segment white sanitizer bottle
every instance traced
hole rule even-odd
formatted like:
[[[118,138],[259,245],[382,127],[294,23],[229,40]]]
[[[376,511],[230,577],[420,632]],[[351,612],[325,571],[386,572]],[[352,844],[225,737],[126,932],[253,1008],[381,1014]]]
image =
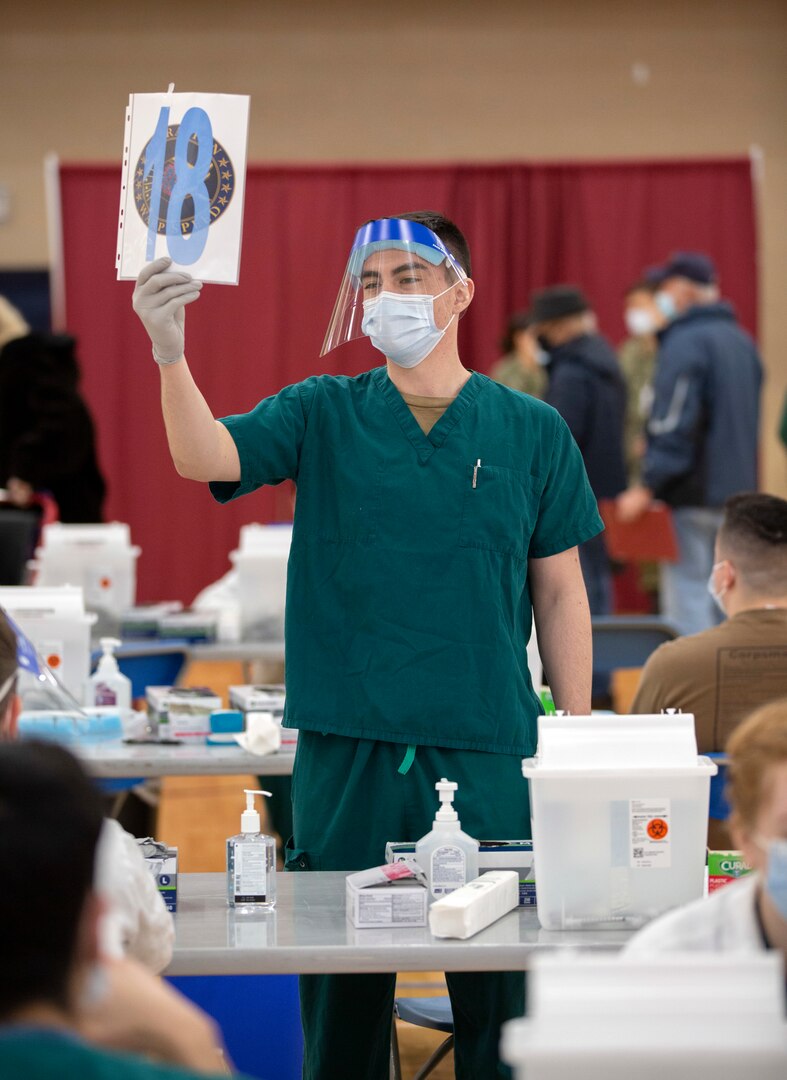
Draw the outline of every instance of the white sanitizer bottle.
[[[227,889],[229,906],[237,908],[271,909],[275,906],[276,892],[276,847],[274,838],[260,832],[260,816],[254,806],[254,795],[271,796],[270,792],[244,789],[247,802],[246,809],[241,816],[241,833],[227,839]]]
[[[100,643],[103,653],[98,663],[96,672],[89,679],[87,685],[86,706],[113,707],[120,709],[131,709],[131,680],[120,671],[113,650],[121,645],[121,641],[114,638],[101,638]]]
[[[457,814],[453,807],[454,792],[459,788],[457,784],[442,778],[435,786],[440,798],[440,805],[433,823],[433,829],[416,843],[415,860],[427,876],[431,897],[438,898],[456,890],[478,876],[478,858],[479,842],[462,831]]]

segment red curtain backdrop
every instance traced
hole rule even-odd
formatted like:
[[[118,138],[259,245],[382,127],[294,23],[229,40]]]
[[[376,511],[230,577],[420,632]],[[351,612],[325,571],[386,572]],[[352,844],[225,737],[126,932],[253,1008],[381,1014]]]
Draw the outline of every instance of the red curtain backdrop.
[[[756,331],[756,253],[753,193],[748,159],[603,163],[310,167],[251,166],[248,171],[240,286],[207,286],[199,302],[188,309],[186,336],[190,366],[216,416],[245,410],[285,385],[316,373],[358,373],[381,361],[368,342],[354,342],[320,359],[318,355],[354,232],[366,219],[426,208],[444,212],[461,226],[471,245],[476,296],[460,330],[460,349],[465,365],[485,373],[498,355],[498,343],[509,313],[527,306],[532,289],[561,282],[581,284],[595,306],[603,332],[615,343],[623,337],[622,294],[647,265],[661,261],[675,248],[709,252],[719,266],[723,295],[734,302],[743,325]],[[133,541],[142,547],[138,568],[138,600],[179,599],[188,603],[200,589],[229,569],[228,553],[236,547],[241,523],[291,519],[291,490],[263,490],[225,508],[213,503],[206,486],[178,478],[169,459],[159,407],[158,373],[146,337],[131,308],[132,283],[115,280],[115,257],[120,171],[116,166],[63,164],[60,169],[67,327],[78,338],[84,392],[97,422],[101,462],[109,483],[107,518],[130,523]]]

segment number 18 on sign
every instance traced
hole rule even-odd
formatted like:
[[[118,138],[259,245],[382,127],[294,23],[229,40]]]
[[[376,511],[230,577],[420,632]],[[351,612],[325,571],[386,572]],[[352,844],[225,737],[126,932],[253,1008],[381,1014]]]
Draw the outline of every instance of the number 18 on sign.
[[[134,279],[145,264],[165,254],[200,280],[232,284],[238,283],[245,183],[249,98],[245,96],[170,92],[165,94],[131,94],[126,117],[116,265],[119,279]]]

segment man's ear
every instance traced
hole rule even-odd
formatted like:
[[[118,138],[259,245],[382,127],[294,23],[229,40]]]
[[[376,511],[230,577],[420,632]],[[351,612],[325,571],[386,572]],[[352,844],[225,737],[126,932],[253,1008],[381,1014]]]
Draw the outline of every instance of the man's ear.
[[[454,291],[454,312],[462,312],[467,309],[472,301],[474,294],[474,282],[469,277],[459,282]]]

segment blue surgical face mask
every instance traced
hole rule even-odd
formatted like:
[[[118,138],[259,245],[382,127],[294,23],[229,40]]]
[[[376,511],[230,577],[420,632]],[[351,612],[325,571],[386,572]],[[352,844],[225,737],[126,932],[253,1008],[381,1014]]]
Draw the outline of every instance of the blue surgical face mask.
[[[726,617],[726,611],[723,604],[723,592],[717,592],[714,585],[714,576],[716,568],[723,564],[720,562],[713,565],[707,584],[707,590],[722,614]]]
[[[430,354],[441,339],[453,320],[454,315],[443,330],[436,327],[434,313],[434,301],[437,297],[427,294],[401,294],[383,291],[363,303],[362,331],[376,348],[398,366],[409,369],[418,365]],[[437,295],[442,296],[460,282],[456,283]]]
[[[678,310],[675,302],[672,296],[665,291],[661,290],[654,295],[654,300],[659,309],[668,321],[673,320],[678,314]]]
[[[783,919],[787,922],[787,839],[773,839],[769,840],[759,837],[755,837],[756,844],[767,852],[767,864],[764,885],[766,891]]]

